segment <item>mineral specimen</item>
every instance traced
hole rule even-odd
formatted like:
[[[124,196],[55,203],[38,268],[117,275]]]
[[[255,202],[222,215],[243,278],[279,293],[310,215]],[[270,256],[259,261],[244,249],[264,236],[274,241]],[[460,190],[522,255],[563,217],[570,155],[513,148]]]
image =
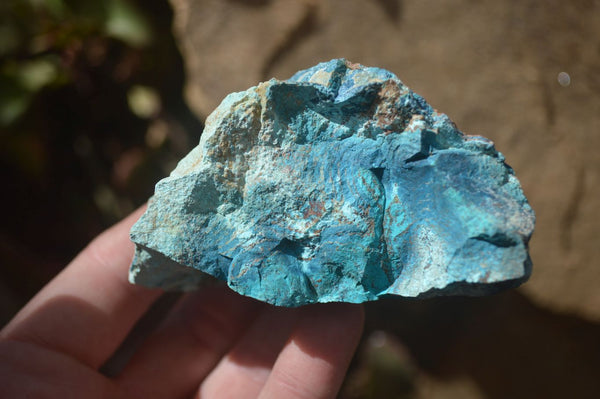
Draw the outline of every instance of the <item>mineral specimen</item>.
[[[183,158],[170,176],[159,182],[146,212],[130,231],[137,250],[129,276],[132,282],[169,289],[194,289],[210,275],[225,281],[235,291],[275,305],[296,306],[312,303],[339,301],[359,303],[390,294],[412,297],[446,294],[482,294],[522,283],[529,275],[531,267],[527,246],[534,227],[534,215],[512,170],[487,138],[463,135],[445,114],[438,113],[390,72],[337,59],[297,73],[287,81],[271,80],[242,92],[230,94],[208,118],[199,145]]]

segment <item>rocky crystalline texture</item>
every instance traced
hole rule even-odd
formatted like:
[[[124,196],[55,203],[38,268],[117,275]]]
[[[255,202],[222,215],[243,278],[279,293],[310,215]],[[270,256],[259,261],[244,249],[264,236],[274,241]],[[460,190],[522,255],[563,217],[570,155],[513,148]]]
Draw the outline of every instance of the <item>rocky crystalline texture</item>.
[[[359,303],[390,294],[412,297],[445,294],[481,294],[521,283],[529,276],[531,266],[527,245],[534,226],[534,215],[511,168],[504,163],[504,157],[483,137],[463,135],[445,114],[438,113],[390,72],[337,59],[299,72],[287,81],[270,80],[244,92],[230,94],[209,117],[199,145],[184,158],[170,176],[159,182],[145,214],[130,231],[137,248],[130,274],[131,282],[170,289],[189,289],[201,284],[208,274],[226,282],[235,291],[276,305],[297,306],[311,303],[339,301]]]

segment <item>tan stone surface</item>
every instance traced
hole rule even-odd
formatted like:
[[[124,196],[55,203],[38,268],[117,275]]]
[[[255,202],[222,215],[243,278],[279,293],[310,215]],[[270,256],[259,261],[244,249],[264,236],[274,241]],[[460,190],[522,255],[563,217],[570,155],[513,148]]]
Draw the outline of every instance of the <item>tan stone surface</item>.
[[[287,78],[297,70],[334,57],[342,57],[367,65],[384,67],[394,72],[416,92],[422,95],[436,108],[448,114],[465,133],[484,135],[494,140],[516,171],[538,217],[537,228],[530,245],[535,274],[521,290],[537,303],[554,311],[573,312],[593,321],[600,320],[600,104],[600,2],[591,0],[537,2],[532,0],[482,1],[459,0],[450,2],[433,1],[295,0],[171,0],[176,14],[175,28],[186,63],[188,80],[188,101],[203,118],[231,91],[243,90],[270,77]],[[563,88],[557,81],[559,72],[568,72],[571,84]]]

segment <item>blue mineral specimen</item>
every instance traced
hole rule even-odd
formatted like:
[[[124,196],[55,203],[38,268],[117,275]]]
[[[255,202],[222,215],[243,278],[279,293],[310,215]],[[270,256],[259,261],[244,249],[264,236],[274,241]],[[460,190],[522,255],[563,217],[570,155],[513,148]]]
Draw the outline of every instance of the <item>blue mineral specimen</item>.
[[[483,294],[526,281],[531,269],[527,245],[534,226],[534,215],[513,172],[488,138],[463,135],[446,115],[437,112],[389,71],[336,59],[299,72],[287,81],[271,80],[242,92],[229,94],[208,118],[199,144],[178,165],[171,175],[159,182],[146,212],[130,231],[137,248],[130,274],[131,282],[170,289],[194,289],[210,276],[223,280],[236,292],[276,305],[290,306],[337,301],[359,303],[390,294],[411,297],[446,294]]]

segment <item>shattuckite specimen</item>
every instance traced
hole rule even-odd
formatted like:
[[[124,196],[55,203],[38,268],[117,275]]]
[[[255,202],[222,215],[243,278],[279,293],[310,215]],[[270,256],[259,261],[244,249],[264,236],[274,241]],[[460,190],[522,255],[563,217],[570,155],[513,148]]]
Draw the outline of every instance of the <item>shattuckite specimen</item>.
[[[521,284],[532,271],[527,245],[534,228],[534,214],[513,172],[489,139],[462,134],[446,115],[437,112],[389,71],[350,63],[343,59],[336,59],[299,72],[286,81],[272,79],[242,92],[229,94],[208,118],[200,142],[157,187],[146,212],[130,231],[137,250],[130,272],[131,282],[168,289],[193,290],[210,276],[225,281],[236,292],[279,306],[298,306],[312,303],[337,301],[359,303],[392,294],[408,297],[463,294],[478,295]]]

